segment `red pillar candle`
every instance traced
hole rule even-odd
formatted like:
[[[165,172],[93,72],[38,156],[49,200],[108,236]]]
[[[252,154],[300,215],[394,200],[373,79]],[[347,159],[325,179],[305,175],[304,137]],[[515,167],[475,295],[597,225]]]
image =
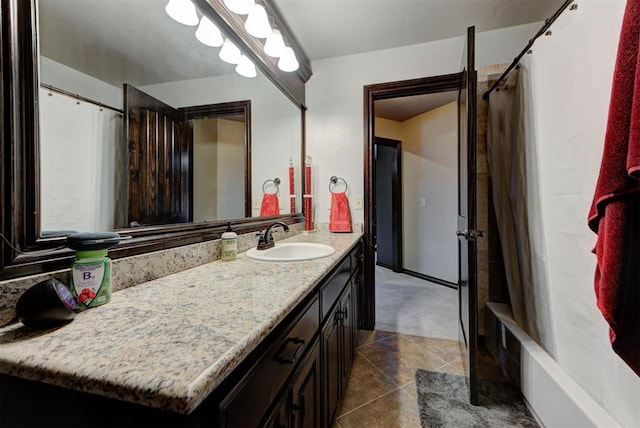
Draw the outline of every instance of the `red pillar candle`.
[[[313,230],[312,218],[312,214],[311,175],[311,157],[307,155],[305,163],[305,181],[304,204],[305,228],[307,232]]]
[[[290,161],[289,172],[289,179],[290,201],[290,213],[292,214],[296,212],[296,200],[295,196],[294,173],[294,167],[291,159]]]

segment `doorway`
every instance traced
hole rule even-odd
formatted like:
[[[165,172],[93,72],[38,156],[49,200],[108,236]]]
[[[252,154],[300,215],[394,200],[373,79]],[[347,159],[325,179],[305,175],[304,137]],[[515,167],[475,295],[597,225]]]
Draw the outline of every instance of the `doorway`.
[[[402,272],[402,141],[381,137],[375,137],[374,141],[375,179],[374,177],[375,198],[374,209],[375,213],[374,220],[374,237],[376,245],[376,264],[392,270],[394,272]]]
[[[365,205],[364,225],[363,284],[360,328],[374,330],[376,322],[375,234],[374,207],[376,202],[374,184],[375,171],[374,148],[376,113],[375,102],[379,100],[450,91],[456,91],[458,95],[456,104],[457,114],[456,138],[457,142],[456,170],[457,204],[456,216],[457,226],[451,231],[457,238],[458,272],[457,278],[458,290],[458,341],[471,404],[478,404],[478,361],[477,357],[478,343],[477,267],[478,249],[476,238],[483,235],[477,229],[476,172],[477,154],[476,148],[477,132],[477,73],[475,67],[475,27],[468,27],[460,73],[366,86],[364,87],[365,125],[364,199]]]
[[[367,285],[363,291],[363,301],[361,327],[365,329],[373,329],[376,323],[375,314],[376,290],[376,259],[379,243],[377,239],[379,232],[376,225],[377,209],[379,205],[391,205],[388,200],[379,201],[376,197],[376,137],[390,137],[376,132],[376,117],[380,114],[389,117],[389,102],[397,100],[398,104],[405,103],[416,96],[429,95],[436,97],[440,94],[449,94],[449,102],[458,97],[451,98],[451,94],[456,94],[460,87],[461,73],[403,81],[365,86],[365,134],[366,141],[365,152],[365,238],[364,281]],[[411,269],[407,269],[407,239],[402,239],[402,232],[400,238],[394,242],[404,242],[398,251],[398,264],[395,271],[429,279],[429,275],[421,274],[422,266],[410,265]],[[407,218],[414,214],[403,208],[404,214],[394,220],[396,229],[404,232],[404,236],[411,240],[418,236],[413,225],[409,228],[403,226]],[[407,167],[406,162],[401,162],[406,178],[403,188],[411,187],[421,177],[410,177],[412,169]],[[411,201],[401,195],[399,205],[406,208],[408,202],[420,205],[422,197],[411,196]],[[445,285],[456,286],[449,276],[449,281],[445,280]],[[456,249],[452,249],[451,259],[456,259]],[[378,121],[378,128],[382,129],[383,125]],[[455,243],[454,231],[450,231]],[[403,142],[405,153],[407,144]],[[403,138],[391,138],[399,141]],[[454,132],[457,133],[457,123]]]
[[[457,91],[440,92],[412,95],[375,101],[374,171],[375,245],[376,254],[375,283],[376,329],[404,334],[454,341],[458,340],[457,327],[457,284],[458,266],[456,228],[457,198],[457,132],[458,124]]]

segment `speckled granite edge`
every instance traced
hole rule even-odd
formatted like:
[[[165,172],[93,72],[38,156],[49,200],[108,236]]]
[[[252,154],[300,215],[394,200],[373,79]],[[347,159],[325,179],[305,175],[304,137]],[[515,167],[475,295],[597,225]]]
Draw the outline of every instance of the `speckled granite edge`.
[[[314,226],[316,230],[316,231],[323,232],[329,232],[329,223],[315,223]],[[357,233],[364,233],[364,227],[362,223],[352,223],[352,232]],[[341,232],[337,232],[335,233],[339,233]]]
[[[185,414],[194,410],[323,278],[326,273],[360,240],[361,234],[334,234],[320,233],[294,235],[292,241],[330,244],[337,250],[334,255],[321,259],[290,263],[258,262],[241,253],[236,261],[209,263],[114,293],[110,303],[79,314],[73,322],[60,328],[44,332],[31,330],[17,323],[0,329],[0,372],[28,379]],[[104,326],[99,340],[95,340],[96,326]]]
[[[114,260],[112,270],[112,292],[116,292],[138,284],[156,279],[210,262],[220,259],[220,239],[128,257]],[[70,268],[52,272],[18,278],[0,282],[0,327],[15,321],[15,304],[22,293],[32,286],[39,282],[53,277],[68,285]],[[256,245],[257,241],[256,234],[252,232],[238,236],[238,251],[243,252]],[[290,231],[285,233],[279,229],[274,230],[273,236],[276,241],[290,237],[302,232],[305,228],[303,223],[289,225]]]

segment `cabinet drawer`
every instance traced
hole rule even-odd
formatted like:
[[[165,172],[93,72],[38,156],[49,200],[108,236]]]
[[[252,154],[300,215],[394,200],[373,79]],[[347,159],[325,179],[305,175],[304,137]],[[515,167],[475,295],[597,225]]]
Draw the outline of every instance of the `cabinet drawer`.
[[[292,321],[260,360],[253,367],[238,385],[224,399],[220,405],[220,425],[226,427],[250,427],[258,426],[274,400],[312,343],[319,326],[319,301],[316,297],[303,312],[301,316]]]
[[[320,293],[322,305],[321,308],[321,317],[322,321],[335,303],[338,297],[341,293],[350,276],[350,257],[348,257],[343,261],[342,261],[338,269],[334,273],[330,280],[325,283],[321,288]]]

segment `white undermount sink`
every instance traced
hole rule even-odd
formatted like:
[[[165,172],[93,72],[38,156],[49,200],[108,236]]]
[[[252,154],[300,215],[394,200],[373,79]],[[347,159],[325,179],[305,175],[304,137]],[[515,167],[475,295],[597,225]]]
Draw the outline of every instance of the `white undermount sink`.
[[[254,247],[247,251],[247,256],[252,259],[264,261],[286,262],[293,261],[309,260],[327,257],[335,253],[335,249],[328,245],[314,243],[298,242],[292,242],[290,243],[276,243],[274,247],[266,250],[258,250]]]

